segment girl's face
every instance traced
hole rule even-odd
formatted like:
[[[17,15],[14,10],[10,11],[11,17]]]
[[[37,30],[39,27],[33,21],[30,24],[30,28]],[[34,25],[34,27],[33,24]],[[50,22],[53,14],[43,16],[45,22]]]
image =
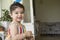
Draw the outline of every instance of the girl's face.
[[[24,16],[23,11],[24,11],[23,8],[17,7],[19,8],[17,8],[14,10],[13,10],[11,15],[12,19],[12,20],[17,21],[21,21],[22,20]]]

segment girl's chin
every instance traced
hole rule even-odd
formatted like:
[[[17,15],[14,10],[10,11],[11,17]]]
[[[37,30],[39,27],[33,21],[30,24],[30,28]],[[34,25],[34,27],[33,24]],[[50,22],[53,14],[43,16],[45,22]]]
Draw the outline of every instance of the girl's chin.
[[[22,21],[22,19],[18,20],[16,21]]]

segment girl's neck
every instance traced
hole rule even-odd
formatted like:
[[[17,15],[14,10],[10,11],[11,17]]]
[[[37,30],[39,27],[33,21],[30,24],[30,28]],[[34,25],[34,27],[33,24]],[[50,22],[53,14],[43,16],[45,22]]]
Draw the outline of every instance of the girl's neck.
[[[11,21],[19,24],[21,24],[21,22],[19,21],[13,21],[15,20]]]

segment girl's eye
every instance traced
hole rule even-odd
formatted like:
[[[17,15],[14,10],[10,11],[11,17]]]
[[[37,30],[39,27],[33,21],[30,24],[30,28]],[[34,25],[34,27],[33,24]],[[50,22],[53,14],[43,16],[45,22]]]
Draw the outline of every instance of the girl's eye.
[[[22,15],[24,12],[21,12]]]
[[[19,13],[14,13],[17,14]]]
[[[19,13],[22,14],[24,13]]]

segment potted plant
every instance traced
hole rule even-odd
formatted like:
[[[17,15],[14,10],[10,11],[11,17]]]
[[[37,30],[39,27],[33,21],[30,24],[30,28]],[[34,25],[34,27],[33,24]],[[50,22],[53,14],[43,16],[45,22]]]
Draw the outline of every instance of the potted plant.
[[[10,21],[11,23],[11,18],[9,14],[9,11],[6,9],[2,9],[2,12],[3,16],[1,16],[0,20],[2,24],[2,26],[6,27],[5,28],[6,30]]]
[[[11,16],[10,18],[9,11],[6,9],[2,9],[2,13],[3,15],[0,19],[0,21],[11,21]]]

